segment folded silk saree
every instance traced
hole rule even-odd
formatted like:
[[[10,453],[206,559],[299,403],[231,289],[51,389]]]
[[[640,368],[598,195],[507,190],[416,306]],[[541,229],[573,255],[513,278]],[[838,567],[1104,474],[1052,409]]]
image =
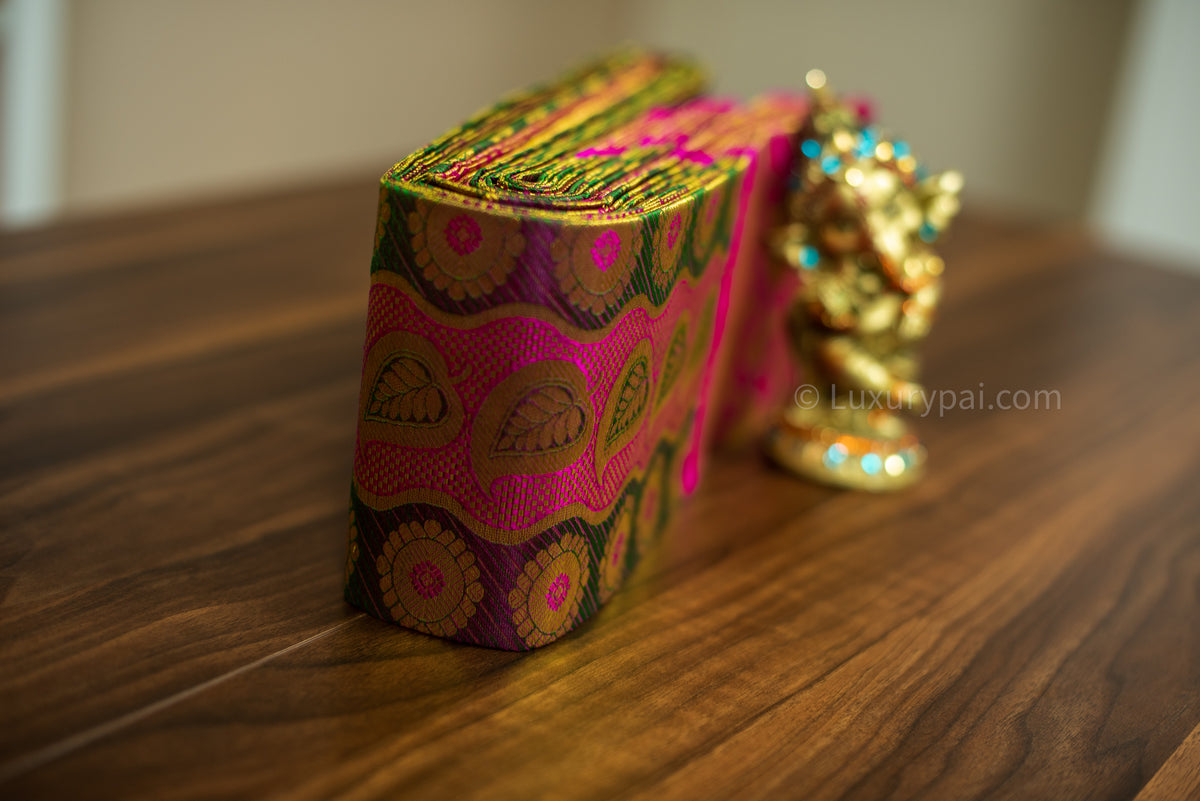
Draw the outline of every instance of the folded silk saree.
[[[381,183],[354,458],[345,595],[349,602],[382,619],[438,637],[520,651],[553,642],[593,614],[621,586],[640,556],[655,548],[679,498],[696,488],[710,443],[751,436],[792,385],[782,322],[786,294],[762,247],[790,162],[790,139],[805,117],[803,99],[777,95],[745,104],[706,97],[700,72],[688,62],[631,50],[587,66],[551,83],[510,97],[392,167]]]

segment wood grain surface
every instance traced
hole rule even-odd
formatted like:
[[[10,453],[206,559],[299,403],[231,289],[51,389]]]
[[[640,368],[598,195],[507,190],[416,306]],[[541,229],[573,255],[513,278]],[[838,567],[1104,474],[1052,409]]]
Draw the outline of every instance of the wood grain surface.
[[[927,480],[901,495],[872,497],[799,484],[746,453],[720,456],[662,543],[600,615],[560,642],[525,655],[457,645],[385,625],[340,600],[348,489],[376,190],[371,178],[233,202],[71,222],[0,239],[0,799],[182,798],[927,799],[1200,799],[1200,281],[1106,251],[1075,230],[968,215],[946,245],[948,301],[926,349],[926,382],[935,390],[982,395],[984,408],[937,411],[916,423],[931,453]],[[999,391],[1056,391],[1059,409],[995,409]]]

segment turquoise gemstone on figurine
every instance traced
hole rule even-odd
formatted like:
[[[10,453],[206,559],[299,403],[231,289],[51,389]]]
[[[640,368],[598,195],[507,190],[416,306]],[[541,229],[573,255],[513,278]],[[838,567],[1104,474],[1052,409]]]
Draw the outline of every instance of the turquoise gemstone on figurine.
[[[823,462],[827,468],[833,469],[844,463],[848,455],[845,446],[838,444],[834,444],[827,449],[823,457]]]

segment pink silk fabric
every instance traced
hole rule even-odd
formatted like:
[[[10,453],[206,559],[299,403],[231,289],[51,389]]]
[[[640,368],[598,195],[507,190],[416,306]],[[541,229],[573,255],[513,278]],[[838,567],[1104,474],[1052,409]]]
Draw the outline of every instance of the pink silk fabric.
[[[700,482],[705,454],[718,438],[734,444],[754,438],[793,386],[783,333],[788,281],[771,263],[762,246],[764,232],[775,220],[791,155],[790,142],[804,115],[804,101],[780,95],[744,105],[702,99],[648,110],[575,154],[593,171],[630,157],[630,148],[675,145],[657,160],[701,171],[696,187],[646,213],[577,212],[572,216],[385,178],[370,295],[353,478],[346,598],[382,620],[462,642],[519,651],[548,644],[579,625],[620,587],[639,559],[657,547],[677,499]],[[717,121],[723,128],[707,140],[695,132]]]

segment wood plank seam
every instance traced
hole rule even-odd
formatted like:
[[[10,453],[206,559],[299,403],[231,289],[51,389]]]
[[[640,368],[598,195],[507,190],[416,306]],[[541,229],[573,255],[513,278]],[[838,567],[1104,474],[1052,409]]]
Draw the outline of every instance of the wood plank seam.
[[[361,612],[348,619],[282,649],[162,699],[90,728],[0,766],[0,785],[107,737],[154,714],[247,672],[255,669],[332,634],[364,617],[366,613]]]

